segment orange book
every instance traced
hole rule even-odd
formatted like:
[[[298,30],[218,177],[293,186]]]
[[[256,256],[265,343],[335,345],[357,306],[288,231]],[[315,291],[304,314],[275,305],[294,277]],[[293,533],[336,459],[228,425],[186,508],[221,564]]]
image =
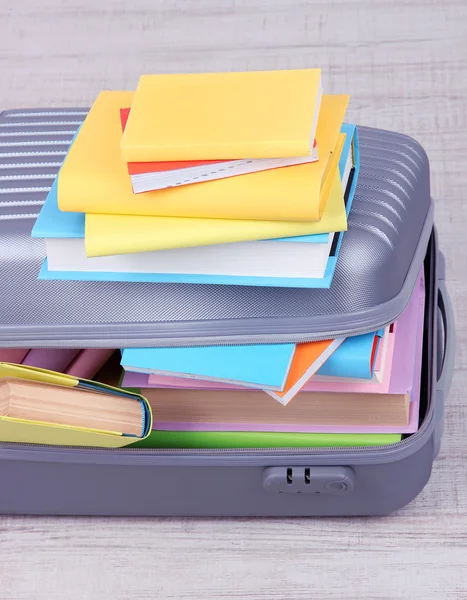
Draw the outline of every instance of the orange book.
[[[320,341],[297,344],[284,389],[282,392],[276,392],[269,390],[263,390],[284,405],[288,404],[293,397],[300,391],[307,382],[321,367],[334,351],[338,348],[345,338],[337,338],[333,340]]]

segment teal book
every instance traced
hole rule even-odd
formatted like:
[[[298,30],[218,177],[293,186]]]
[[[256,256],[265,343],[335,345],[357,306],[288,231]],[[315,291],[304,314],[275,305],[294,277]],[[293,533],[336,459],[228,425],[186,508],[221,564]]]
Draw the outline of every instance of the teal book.
[[[346,338],[342,344],[337,349],[326,361],[317,373],[318,376],[343,377],[361,379],[372,379],[374,372],[380,341],[384,333],[383,329],[376,332]]]
[[[175,375],[189,378],[228,383],[279,391],[283,391],[295,350],[295,344],[263,344],[261,345],[244,345],[158,348],[130,348],[122,350],[121,366],[127,371],[161,375]]]

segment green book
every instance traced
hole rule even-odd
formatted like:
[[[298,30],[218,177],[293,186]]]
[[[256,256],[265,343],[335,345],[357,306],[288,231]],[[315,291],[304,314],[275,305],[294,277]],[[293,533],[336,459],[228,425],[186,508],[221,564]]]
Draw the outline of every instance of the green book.
[[[394,444],[401,440],[401,434],[338,434],[316,433],[282,433],[260,432],[226,432],[204,431],[171,431],[153,430],[148,438],[130,445],[136,448],[207,449],[240,448],[278,448],[353,447],[367,447]]]

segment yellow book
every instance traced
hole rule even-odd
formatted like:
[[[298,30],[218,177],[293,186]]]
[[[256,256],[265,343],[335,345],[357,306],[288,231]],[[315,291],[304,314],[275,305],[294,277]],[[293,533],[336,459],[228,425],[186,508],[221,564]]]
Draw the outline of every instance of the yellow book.
[[[122,156],[126,162],[173,161],[186,160],[270,158],[306,156],[311,155],[322,92],[320,69],[184,74],[143,75],[139,80],[126,129],[121,141]]]
[[[165,217],[87,214],[85,221],[85,237],[86,255],[90,257],[147,252],[167,249],[259,240],[341,231],[347,230],[346,213],[338,164],[344,141],[345,135],[341,134],[330,162],[330,167],[326,182],[331,187],[327,204],[321,221],[309,223],[297,222],[210,219],[177,218]]]
[[[139,194],[133,193],[127,166],[120,154],[121,126],[119,112],[120,107],[130,105],[133,97],[133,92],[102,92],[96,100],[71,147],[58,177],[58,205],[61,210],[86,213],[199,218],[292,221],[318,221],[322,216],[327,199],[324,183],[328,160],[338,138],[348,102],[348,96],[323,96],[316,134],[320,161],[190,185],[175,187]]]
[[[138,394],[92,381],[83,380],[72,376],[32,367],[7,363],[0,363],[0,441],[53,445],[116,448],[125,446],[147,437],[152,429],[152,412],[147,400]],[[135,427],[138,404],[141,416],[141,435],[130,435],[120,431],[113,431],[106,424],[123,423]],[[93,422],[94,427],[84,427],[80,424]],[[93,413],[94,402],[97,410],[101,407],[101,413]],[[42,420],[48,413],[50,416],[49,420]]]

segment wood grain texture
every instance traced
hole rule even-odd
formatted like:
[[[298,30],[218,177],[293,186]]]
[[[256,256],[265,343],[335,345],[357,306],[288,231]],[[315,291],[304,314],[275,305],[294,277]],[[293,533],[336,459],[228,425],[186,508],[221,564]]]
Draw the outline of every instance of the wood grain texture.
[[[467,105],[467,6],[464,0],[196,0],[71,1],[65,0],[1,0],[0,7],[0,107],[88,106],[101,88],[131,89],[142,72],[182,72],[323,66],[326,90],[352,94],[349,119],[359,123],[410,133],[422,143],[430,156],[438,231],[447,262],[447,277],[457,319],[458,345],[455,376],[447,407],[444,442],[429,485],[410,506],[385,519],[277,520],[176,520],[0,518],[0,597],[4,600],[95,600],[224,598],[287,599],[434,600],[467,598],[467,415],[465,386],[467,382],[467,200]]]

